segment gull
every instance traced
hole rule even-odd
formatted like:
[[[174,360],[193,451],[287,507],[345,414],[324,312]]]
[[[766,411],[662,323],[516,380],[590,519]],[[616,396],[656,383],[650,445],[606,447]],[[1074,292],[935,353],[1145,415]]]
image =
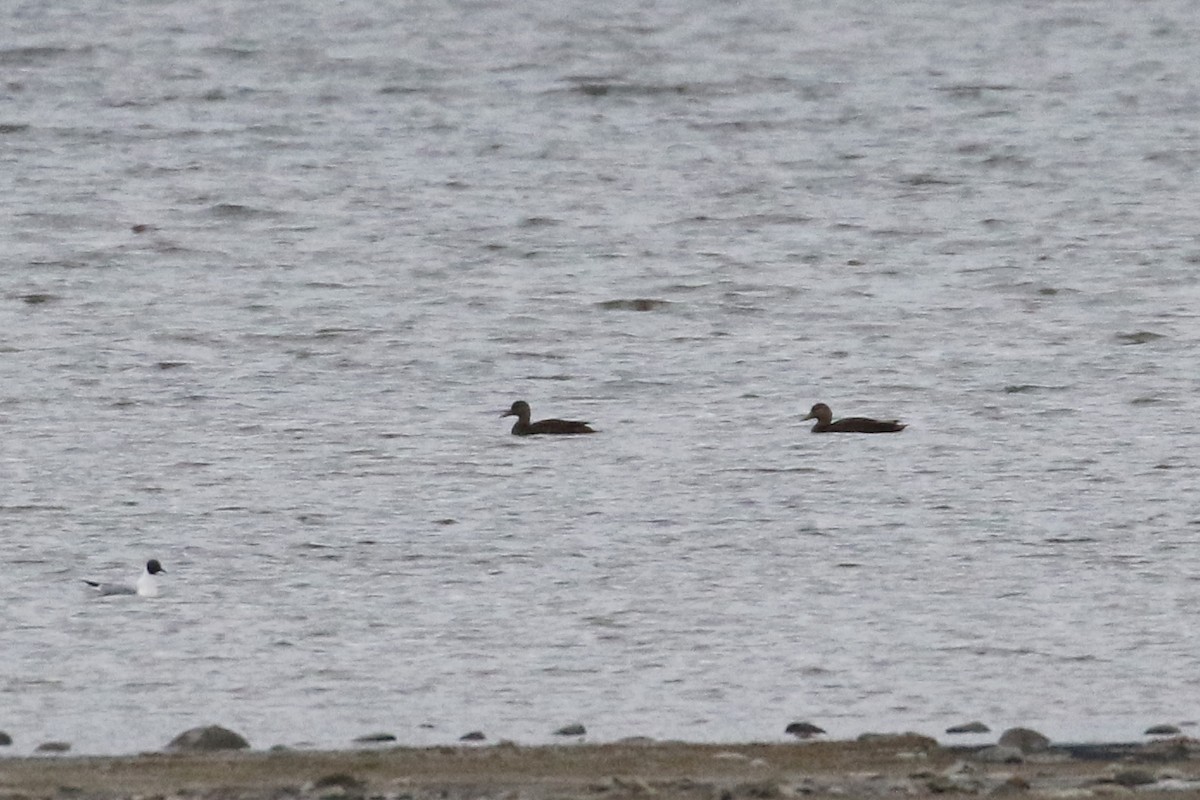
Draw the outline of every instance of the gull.
[[[157,559],[151,559],[146,564],[144,571],[133,585],[100,582],[84,579],[85,583],[94,588],[99,596],[126,595],[136,595],[148,597],[153,597],[159,594],[157,574],[166,573]]]

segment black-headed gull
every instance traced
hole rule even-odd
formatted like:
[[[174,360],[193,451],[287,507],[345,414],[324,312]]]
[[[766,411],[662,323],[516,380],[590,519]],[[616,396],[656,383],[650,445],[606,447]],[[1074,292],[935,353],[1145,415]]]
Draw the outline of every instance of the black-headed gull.
[[[157,559],[152,559],[147,562],[143,572],[134,585],[105,583],[84,579],[85,583],[94,588],[99,596],[122,595],[136,595],[148,597],[158,596],[159,591],[157,575],[165,572],[160,563]]]

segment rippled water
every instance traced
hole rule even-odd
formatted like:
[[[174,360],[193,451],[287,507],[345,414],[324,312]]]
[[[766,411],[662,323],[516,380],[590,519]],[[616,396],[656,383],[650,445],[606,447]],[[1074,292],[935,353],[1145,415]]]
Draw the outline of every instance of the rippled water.
[[[1150,723],[1187,720],[1198,692],[1200,402],[1198,398],[1200,21],[1192,4],[679,2],[129,3],[71,0],[10,8],[0,36],[0,161],[7,219],[0,276],[0,557],[0,723],[23,753],[50,737],[92,753],[158,748],[182,728],[215,721],[268,744],[342,745],[359,733],[390,730],[405,744],[450,742],[469,729],[532,743],[577,720],[599,741],[636,734],[702,740],[780,739],[786,722],[810,718],[837,736],[902,728],[934,733],[965,719],[1037,726],[1056,738],[1132,738]],[[811,436],[799,418],[819,399],[841,413],[903,418],[911,427],[898,437]],[[591,419],[602,435],[554,440],[516,439],[498,413],[523,397],[538,415]],[[130,577],[153,555],[169,570],[162,598],[93,601],[78,579]]]

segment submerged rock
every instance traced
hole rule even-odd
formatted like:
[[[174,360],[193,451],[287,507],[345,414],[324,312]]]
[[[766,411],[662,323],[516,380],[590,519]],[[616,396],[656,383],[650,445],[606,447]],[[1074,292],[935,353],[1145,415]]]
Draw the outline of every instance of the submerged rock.
[[[12,744],[12,739],[10,735],[5,732],[0,731],[0,746],[8,746]]]
[[[393,742],[397,740],[395,735],[383,731],[378,733],[366,734],[353,739],[353,743],[365,744],[376,743]]]
[[[1049,738],[1034,730],[1020,727],[1014,727],[1003,732],[997,743],[1002,746],[1013,747],[1025,754],[1033,753],[1045,750],[1050,746]]]
[[[567,737],[570,736],[582,736],[586,734],[586,728],[581,724],[576,723],[567,725],[554,731],[554,735]]]
[[[973,721],[949,727],[945,731],[946,734],[967,734],[986,733],[990,732],[990,728],[981,721]]]
[[[215,725],[190,729],[178,735],[167,745],[166,750],[172,752],[202,752],[245,749],[250,747],[248,741],[240,735],[232,731]]]
[[[35,748],[35,752],[40,753],[63,753],[68,752],[72,749],[70,743],[59,741],[48,741],[40,744]]]
[[[459,741],[471,742],[476,741],[482,741],[486,739],[485,733],[477,730],[466,733],[459,737]]]
[[[1177,726],[1169,724],[1158,724],[1147,728],[1144,732],[1145,735],[1177,735],[1181,733],[1181,729]]]

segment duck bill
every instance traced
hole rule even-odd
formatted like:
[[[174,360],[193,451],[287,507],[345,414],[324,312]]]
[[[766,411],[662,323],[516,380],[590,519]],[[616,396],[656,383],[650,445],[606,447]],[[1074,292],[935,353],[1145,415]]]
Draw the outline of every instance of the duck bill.
[[[503,412],[499,415],[501,418],[511,416],[515,416],[515,413],[510,409]]]
[[[809,414],[802,418],[801,421],[805,421],[817,418],[811,413],[809,413]]]

